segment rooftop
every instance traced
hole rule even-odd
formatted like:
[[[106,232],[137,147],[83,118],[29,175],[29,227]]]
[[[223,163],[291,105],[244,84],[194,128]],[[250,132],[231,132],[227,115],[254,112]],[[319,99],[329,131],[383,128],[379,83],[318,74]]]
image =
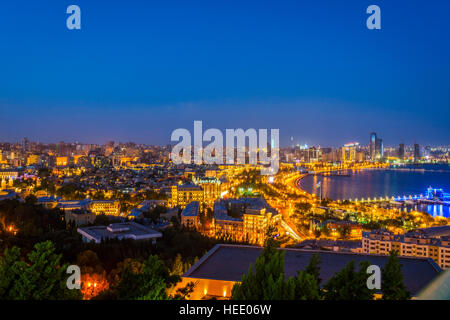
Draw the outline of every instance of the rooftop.
[[[199,207],[200,205],[198,201],[193,201],[189,203],[181,213],[181,215],[186,217],[191,216],[189,217],[197,216],[199,212]]]
[[[125,222],[123,223],[114,223],[107,226],[95,226],[80,228],[79,227],[77,231],[90,241],[94,241],[98,243],[105,239],[111,239],[115,238],[120,239],[130,239],[139,240],[152,239],[162,237],[161,233],[134,222]]]
[[[426,228],[418,229],[414,230],[417,232],[419,232],[431,237],[437,237],[446,236],[450,236],[450,225],[446,225],[442,226],[438,226]]]
[[[374,240],[397,242],[407,243],[411,244],[428,245],[450,247],[442,241],[448,241],[448,236],[444,236],[441,231],[441,236],[437,237],[433,237],[428,233],[421,231],[422,229],[418,229],[414,231],[411,231],[401,235],[397,235],[392,232],[388,231],[382,231],[378,230],[363,232],[362,235],[363,238],[368,238]]]
[[[214,217],[216,220],[239,221],[243,221],[243,214],[252,214],[256,215],[260,214],[261,210],[264,209],[274,215],[279,213],[267,203],[263,197],[259,197],[257,198],[235,198],[223,199],[219,200],[214,203]],[[239,209],[241,215],[240,218],[230,216],[228,210],[228,209]]]
[[[247,274],[250,264],[254,264],[263,249],[260,247],[218,244],[212,249],[187,271],[183,276],[192,278],[222,280],[229,281],[240,281],[243,274]],[[285,275],[288,277],[296,276],[297,271],[304,269],[309,262],[311,257],[314,253],[318,253],[321,259],[320,270],[320,275],[323,284],[327,281],[337,272],[343,269],[349,261],[354,260],[357,269],[359,261],[369,261],[371,264],[383,267],[387,261],[388,257],[379,255],[360,254],[326,251],[312,250],[290,249],[279,249],[285,251]],[[414,296],[437,276],[442,270],[431,258],[399,257],[403,272],[405,285],[410,292]]]

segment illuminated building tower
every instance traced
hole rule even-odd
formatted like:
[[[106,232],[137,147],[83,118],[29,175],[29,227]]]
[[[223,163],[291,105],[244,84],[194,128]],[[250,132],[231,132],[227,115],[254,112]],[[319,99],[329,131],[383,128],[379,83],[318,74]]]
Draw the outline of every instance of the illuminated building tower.
[[[28,152],[29,146],[29,140],[26,138],[24,138],[22,142],[22,151],[26,152],[27,150]]]
[[[402,160],[405,158],[405,147],[404,143],[400,143],[402,144],[399,144],[398,154],[398,158]]]
[[[369,149],[370,157],[370,158],[372,161],[375,160],[376,146],[376,144],[377,136],[375,132],[372,132],[370,135]]]
[[[374,161],[381,159],[384,157],[384,151],[382,139],[378,138],[376,133],[372,132],[370,135],[370,141],[369,146],[370,158],[373,162]]]
[[[375,158],[378,159],[382,159],[384,156],[384,150],[383,143],[382,139],[377,138],[376,140],[375,153]]]

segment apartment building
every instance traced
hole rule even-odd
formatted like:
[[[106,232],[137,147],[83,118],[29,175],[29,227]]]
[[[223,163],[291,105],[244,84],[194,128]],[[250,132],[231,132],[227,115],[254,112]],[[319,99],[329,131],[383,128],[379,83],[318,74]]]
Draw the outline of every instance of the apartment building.
[[[229,199],[216,201],[214,206],[213,233],[217,238],[224,237],[237,241],[247,241],[254,244],[263,245],[265,238],[267,229],[269,225],[277,223],[281,217],[276,210],[268,205],[266,201],[262,198],[240,198],[238,199]]]
[[[169,206],[172,207],[180,206],[183,210],[186,206],[186,205],[193,201],[197,201],[201,203],[204,201],[204,193],[202,187],[192,184],[187,184],[183,185],[175,185],[171,187],[171,196],[169,200]]]
[[[379,254],[388,255],[390,251],[394,250],[398,252],[400,256],[413,257],[424,257],[431,258],[443,269],[450,268],[450,236],[432,237],[421,231],[420,230],[406,233],[402,235],[396,235],[389,231],[385,230],[377,230],[370,232],[363,232],[362,241],[362,251],[365,253]]]

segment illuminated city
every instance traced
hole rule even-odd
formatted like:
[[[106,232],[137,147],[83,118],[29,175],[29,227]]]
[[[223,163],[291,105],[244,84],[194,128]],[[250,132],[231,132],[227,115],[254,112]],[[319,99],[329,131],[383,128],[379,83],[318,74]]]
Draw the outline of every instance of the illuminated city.
[[[412,310],[413,301],[402,307],[400,300],[450,300],[450,46],[449,3],[443,1],[432,5],[417,0],[410,3],[381,0],[376,3],[322,1],[215,2],[201,1],[79,1],[69,4],[53,2],[20,4],[4,0],[0,6],[0,30],[5,30],[0,46],[0,231],[0,302],[16,300],[23,302],[61,300],[72,304],[67,311],[106,300],[110,304],[100,310],[134,312],[139,305],[173,319],[258,316],[271,319],[286,310],[291,318],[299,310],[349,310],[362,301],[395,301],[397,310]],[[122,301],[136,301],[136,305],[123,305]]]

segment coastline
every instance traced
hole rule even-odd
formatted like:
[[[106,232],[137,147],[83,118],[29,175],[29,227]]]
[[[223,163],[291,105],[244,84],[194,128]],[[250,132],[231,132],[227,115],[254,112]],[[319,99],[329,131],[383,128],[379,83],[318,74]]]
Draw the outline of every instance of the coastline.
[[[314,195],[310,193],[300,187],[300,181],[304,178],[310,175],[309,173],[305,173],[307,174],[302,174],[297,178],[294,181],[294,186],[302,192],[309,196],[313,196]]]

